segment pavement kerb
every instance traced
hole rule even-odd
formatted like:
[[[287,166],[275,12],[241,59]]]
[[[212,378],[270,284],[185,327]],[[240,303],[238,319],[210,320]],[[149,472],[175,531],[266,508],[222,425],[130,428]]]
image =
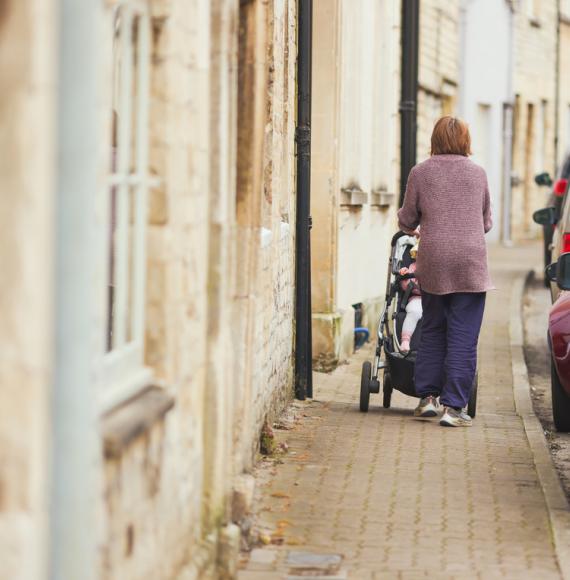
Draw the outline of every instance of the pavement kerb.
[[[550,455],[549,448],[540,421],[534,412],[530,392],[530,386],[524,354],[524,333],[521,313],[523,305],[524,292],[527,280],[535,273],[531,271],[526,276],[522,275],[515,281],[512,288],[510,310],[510,345],[512,365],[514,398],[517,413],[522,419],[525,431],[532,453],[541,488],[544,495],[549,516],[555,550],[563,580],[570,580],[570,507]]]

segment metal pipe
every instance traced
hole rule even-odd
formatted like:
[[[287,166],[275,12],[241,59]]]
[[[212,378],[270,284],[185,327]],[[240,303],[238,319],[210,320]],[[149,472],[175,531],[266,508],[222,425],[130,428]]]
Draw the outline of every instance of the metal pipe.
[[[297,149],[297,195],[296,226],[296,303],[295,312],[296,316],[295,327],[295,397],[302,400],[312,396],[312,337],[310,241],[311,218],[310,213],[311,143],[311,95],[312,73],[312,26],[313,0],[298,0],[298,49],[297,76],[298,80],[296,141]]]
[[[502,241],[504,245],[509,246],[512,244],[511,235],[512,175],[512,161],[513,117],[513,106],[509,103],[503,104],[503,188],[502,229]]]
[[[503,201],[502,212],[502,241],[504,245],[509,246],[512,244],[512,193],[513,133],[515,99],[514,88],[514,77],[515,31],[515,17],[514,8],[511,4],[509,18],[509,42],[506,101],[503,106],[503,144],[502,197]]]
[[[401,164],[400,183],[400,207],[403,203],[409,173],[416,163],[417,137],[417,118],[419,51],[419,37],[420,5],[419,0],[407,0],[402,3],[402,46],[401,63],[402,73],[400,110],[401,116],[401,141],[400,160]]]
[[[98,578],[99,504],[100,500],[99,469],[101,453],[98,435],[97,398],[92,381],[93,371],[94,327],[96,295],[93,286],[95,275],[95,243],[96,201],[99,195],[99,156],[95,154],[100,148],[100,53],[102,9],[99,0],[62,0],[58,28],[60,32],[57,116],[58,146],[56,228],[56,295],[55,372],[52,396],[52,470],[50,518],[50,580],[91,579]]]

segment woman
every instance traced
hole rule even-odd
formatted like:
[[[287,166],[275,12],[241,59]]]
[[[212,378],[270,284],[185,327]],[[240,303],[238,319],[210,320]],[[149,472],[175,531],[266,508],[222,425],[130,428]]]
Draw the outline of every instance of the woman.
[[[485,171],[467,158],[471,155],[471,142],[468,127],[462,120],[446,115],[435,124],[431,141],[431,157],[413,168],[409,175],[404,203],[398,214],[400,229],[418,235],[418,229],[421,225],[421,239],[417,259],[417,276],[422,289],[422,304],[423,310],[422,337],[416,361],[415,382],[420,401],[414,412],[415,417],[433,417],[438,415],[438,398],[444,409],[440,424],[453,427],[470,426],[473,420],[463,411],[468,402],[477,366],[477,346],[484,311],[486,292],[493,288],[488,270],[486,242],[484,236],[492,227],[489,190]]]

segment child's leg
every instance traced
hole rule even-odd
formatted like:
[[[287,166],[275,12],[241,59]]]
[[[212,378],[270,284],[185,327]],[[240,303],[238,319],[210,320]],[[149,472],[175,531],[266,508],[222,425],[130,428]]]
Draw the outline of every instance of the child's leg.
[[[422,316],[422,311],[421,298],[416,296],[410,298],[406,307],[406,318],[405,318],[402,330],[402,339],[401,346],[403,351],[409,351],[411,338],[419,321]]]

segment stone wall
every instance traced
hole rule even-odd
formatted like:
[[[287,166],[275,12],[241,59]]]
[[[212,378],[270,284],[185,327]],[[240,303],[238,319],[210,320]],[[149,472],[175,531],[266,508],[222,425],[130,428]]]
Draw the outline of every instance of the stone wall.
[[[152,167],[162,182],[151,198],[148,292],[147,360],[175,400],[174,409],[118,458],[107,461],[105,499],[108,523],[104,554],[105,578],[215,578],[216,560],[226,570],[237,546],[227,546],[227,527],[232,521],[231,504],[232,482],[253,464],[263,423],[275,415],[292,396],[292,368],[295,198],[294,194],[295,58],[295,4],[292,0],[256,1],[239,8],[236,2],[195,0],[191,5],[182,1],[153,3],[155,32]]]
[[[313,353],[319,367],[327,368],[350,355],[354,345],[355,311],[353,306],[361,304],[363,309],[363,324],[374,329],[384,299],[390,238],[395,232],[395,212],[397,201],[398,149],[398,112],[400,41],[400,2],[389,1],[357,3],[341,0],[315,2],[315,18],[313,99],[318,105],[313,108],[312,156],[312,204],[313,226],[312,239],[313,305]]]
[[[106,523],[102,541],[103,577],[111,579],[142,578],[173,578],[193,560],[191,554],[198,553],[206,531],[203,521],[204,501],[221,501],[204,495],[209,466],[206,457],[206,400],[208,300],[207,285],[209,218],[209,130],[210,26],[209,2],[202,0],[189,2],[155,0],[152,4],[153,29],[150,169],[159,179],[159,186],[150,192],[148,247],[146,360],[159,383],[165,386],[174,399],[174,409],[130,445],[117,457],[108,458],[105,464],[103,501]]]
[[[418,117],[417,160],[422,161],[429,157],[432,130],[437,119],[446,114],[456,114],[459,81],[460,31],[460,0],[422,0],[420,7],[420,39]]]
[[[295,218],[296,0],[213,0],[150,0],[152,27],[150,126],[150,171],[156,182],[150,193],[148,217],[145,360],[161,403],[160,409],[143,393],[103,413],[97,431],[103,461],[93,467],[92,480],[99,491],[97,545],[100,567],[92,576],[110,579],[203,579],[233,576],[239,540],[234,522],[244,515],[232,505],[233,492],[255,461],[262,426],[273,418],[292,397],[294,298]],[[0,443],[0,578],[38,580],[48,578],[47,494],[52,482],[49,472],[49,413],[53,365],[54,298],[59,282],[53,279],[54,183],[57,174],[54,94],[56,79],[59,1],[0,1],[0,55],[0,69],[4,81],[0,104],[3,132],[2,189],[13,193],[2,198],[4,268],[7,279],[0,303],[3,325]],[[110,135],[112,72],[113,0],[98,4],[103,32],[97,58],[101,81],[101,177],[107,179]],[[79,519],[69,534],[83,533]],[[94,320],[93,335],[99,339],[99,329]],[[97,256],[109,255],[97,247]]]
[[[513,239],[539,236],[541,231],[532,221],[532,213],[546,204],[549,192],[547,188],[541,188],[534,183],[534,175],[544,171],[554,173],[555,164],[554,153],[556,44],[557,0],[541,0],[536,2],[536,13],[530,14],[526,3],[519,3],[515,19],[515,50],[514,89],[516,96],[514,114],[513,157],[513,173],[514,179],[511,210]]]

